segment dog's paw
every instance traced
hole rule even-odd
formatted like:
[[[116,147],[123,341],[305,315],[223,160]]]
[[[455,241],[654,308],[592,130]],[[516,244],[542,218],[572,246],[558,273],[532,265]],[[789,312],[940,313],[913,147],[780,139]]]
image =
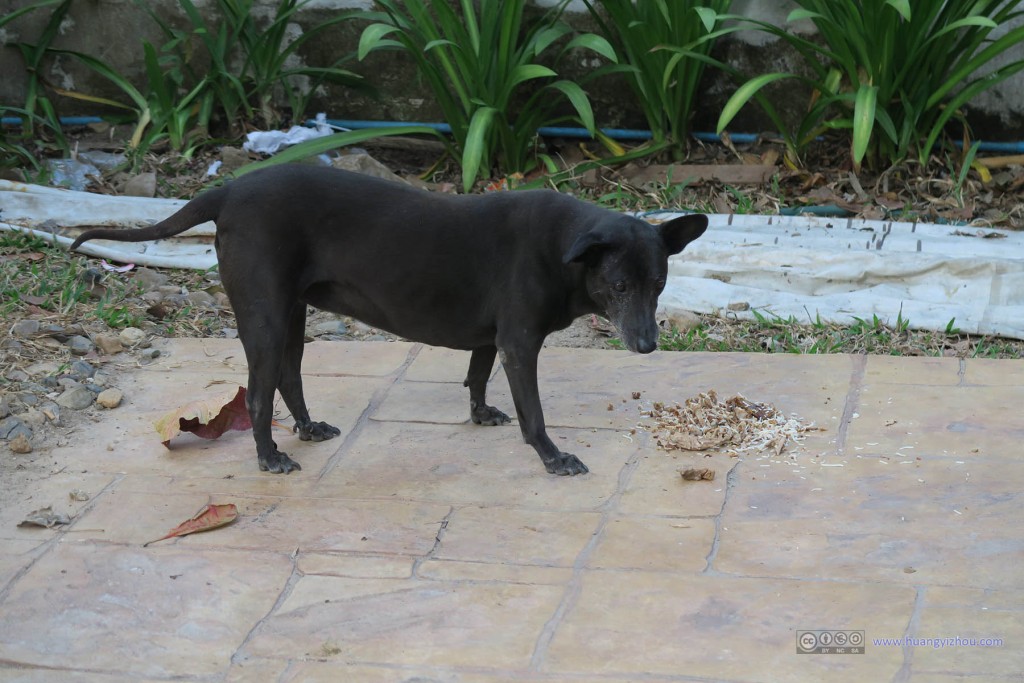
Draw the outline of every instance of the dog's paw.
[[[331,439],[340,435],[340,429],[324,422],[310,422],[306,424],[297,424],[293,427],[293,431],[297,431],[299,435],[300,440],[318,442]]]
[[[259,455],[259,467],[261,471],[265,471],[277,474],[288,474],[292,471],[301,470],[301,466],[286,454],[278,450],[275,445],[273,452],[267,457]]]
[[[510,423],[511,419],[507,414],[492,406],[485,405],[479,406],[471,402],[471,410],[470,415],[471,419],[474,424],[489,426],[498,426]]]
[[[574,455],[564,452],[560,452],[557,457],[544,462],[546,468],[549,473],[564,476],[570,476],[588,473],[590,469],[580,460]]]

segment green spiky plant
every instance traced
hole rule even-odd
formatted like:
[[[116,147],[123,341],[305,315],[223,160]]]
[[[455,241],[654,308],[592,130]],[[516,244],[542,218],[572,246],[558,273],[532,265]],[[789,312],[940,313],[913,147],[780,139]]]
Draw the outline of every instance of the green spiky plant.
[[[998,30],[1024,15],[1018,0],[796,0],[800,7],[789,14],[787,23],[810,19],[824,42],[816,43],[782,27],[741,17],[724,15],[718,18],[740,21],[785,40],[802,55],[813,76],[807,77],[781,72],[758,75],[745,83],[732,96],[721,113],[717,129],[722,132],[737,113],[766,85],[786,79],[801,79],[814,93],[805,117],[789,135],[790,145],[797,151],[822,132],[831,129],[849,131],[852,162],[858,170],[865,159],[870,165],[895,164],[913,155],[924,164],[951,119],[964,120],[961,108],[977,95],[1024,69],[1024,58],[992,67],[993,61],[1024,40],[1024,25],[1017,25],[998,35]]]
[[[555,62],[574,48],[588,49],[614,63],[617,57],[607,40],[594,34],[580,34],[566,41],[571,31],[559,18],[567,2],[562,1],[534,22],[525,21],[526,0],[461,0],[457,3],[428,2],[424,0],[379,0],[382,11],[363,14],[371,23],[362,33],[358,51],[360,60],[376,50],[400,50],[409,55],[435,98],[451,128],[456,154],[461,166],[464,189],[468,192],[480,174],[489,175],[496,165],[505,173],[529,171],[537,162],[536,129],[570,120],[596,134],[594,117],[590,101],[579,83],[557,77],[556,71],[537,62],[544,53],[553,52]],[[573,114],[560,114],[559,107],[568,104]]]
[[[729,11],[732,0],[646,0],[642,2],[631,0],[584,0],[603,34],[613,45],[624,68],[620,70],[635,95],[634,101],[642,110],[656,143],[667,143],[675,159],[683,158],[699,88],[706,66],[721,67],[720,63],[709,56],[717,37],[722,35],[716,17]]]
[[[286,99],[289,106],[287,118],[301,123],[311,93],[324,81],[352,87],[366,87],[362,77],[340,66],[354,56],[348,53],[326,66],[292,65],[291,60],[305,44],[331,26],[351,19],[357,12],[342,12],[307,28],[293,40],[289,39],[288,26],[296,20],[296,15],[312,0],[279,0],[274,12],[267,21],[258,20],[253,14],[254,0],[217,0],[214,4],[220,16],[218,24],[207,22],[191,0],[177,0],[191,25],[188,31],[178,30],[160,18],[148,2],[136,0],[158,23],[168,40],[163,47],[163,53],[174,55],[188,82],[205,84],[198,100],[222,117],[233,132],[241,131],[243,120],[267,129],[278,126],[287,117],[275,106],[279,96]],[[193,65],[193,41],[198,41],[209,62],[209,68],[200,73]]]

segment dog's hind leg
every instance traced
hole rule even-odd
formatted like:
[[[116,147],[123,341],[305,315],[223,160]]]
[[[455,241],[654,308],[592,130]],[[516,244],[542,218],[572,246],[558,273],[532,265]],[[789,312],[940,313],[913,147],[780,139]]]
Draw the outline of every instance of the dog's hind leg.
[[[483,425],[499,425],[511,423],[510,417],[497,408],[487,405],[485,400],[487,383],[489,379],[498,349],[494,346],[486,346],[472,350],[470,364],[464,385],[470,389],[470,417],[473,423]]]
[[[275,330],[272,325],[246,324],[247,316],[236,311],[236,317],[249,369],[248,387],[246,397],[246,403],[252,424],[260,470],[286,474],[294,470],[300,470],[301,466],[278,449],[271,436],[271,427],[274,399],[281,367],[284,342],[283,329]],[[247,328],[251,334],[245,334]]]
[[[297,301],[289,317],[278,385],[279,390],[294,420],[293,431],[298,432],[300,440],[317,442],[327,440],[340,435],[340,429],[324,422],[315,422],[311,420],[304,398],[302,385],[301,366],[304,347],[306,312],[306,304]]]

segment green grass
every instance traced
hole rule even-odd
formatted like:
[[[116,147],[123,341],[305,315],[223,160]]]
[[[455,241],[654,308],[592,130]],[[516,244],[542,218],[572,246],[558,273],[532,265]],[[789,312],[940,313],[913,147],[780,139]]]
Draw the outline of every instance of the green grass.
[[[907,356],[952,356],[964,358],[1020,358],[1024,352],[1024,342],[987,336],[972,336],[961,333],[955,326],[955,319],[949,321],[944,331],[911,330],[910,321],[899,311],[894,322],[890,323],[875,315],[863,318],[854,316],[848,324],[823,322],[819,317],[806,321],[753,311],[754,320],[728,320],[715,316],[700,316],[699,325],[685,331],[673,330],[663,333],[659,348],[670,351],[786,353],[815,355],[838,353]]]
[[[15,232],[1,232],[0,238],[0,292],[0,311],[5,319],[34,311],[39,311],[60,316],[80,317],[102,321],[112,328],[135,326],[143,319],[123,303],[126,298],[137,293],[138,288],[128,280],[109,278],[99,282],[95,271],[89,269],[88,262],[84,257],[71,257],[62,249],[35,235]]]

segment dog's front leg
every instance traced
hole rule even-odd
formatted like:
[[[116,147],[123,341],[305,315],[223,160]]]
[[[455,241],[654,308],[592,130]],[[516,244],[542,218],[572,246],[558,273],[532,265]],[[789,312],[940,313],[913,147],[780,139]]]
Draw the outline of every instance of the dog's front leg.
[[[470,389],[470,416],[473,423],[490,426],[506,424],[511,422],[511,418],[499,409],[485,404],[486,388],[497,352],[497,347],[493,346],[479,347],[472,351],[467,377],[463,384]]]
[[[528,347],[518,344],[511,344],[499,346],[502,361],[509,383],[524,440],[535,448],[549,473],[561,475],[574,475],[588,472],[588,467],[574,455],[560,451],[547,435],[539,394],[537,375],[537,359],[540,348],[540,343]]]

